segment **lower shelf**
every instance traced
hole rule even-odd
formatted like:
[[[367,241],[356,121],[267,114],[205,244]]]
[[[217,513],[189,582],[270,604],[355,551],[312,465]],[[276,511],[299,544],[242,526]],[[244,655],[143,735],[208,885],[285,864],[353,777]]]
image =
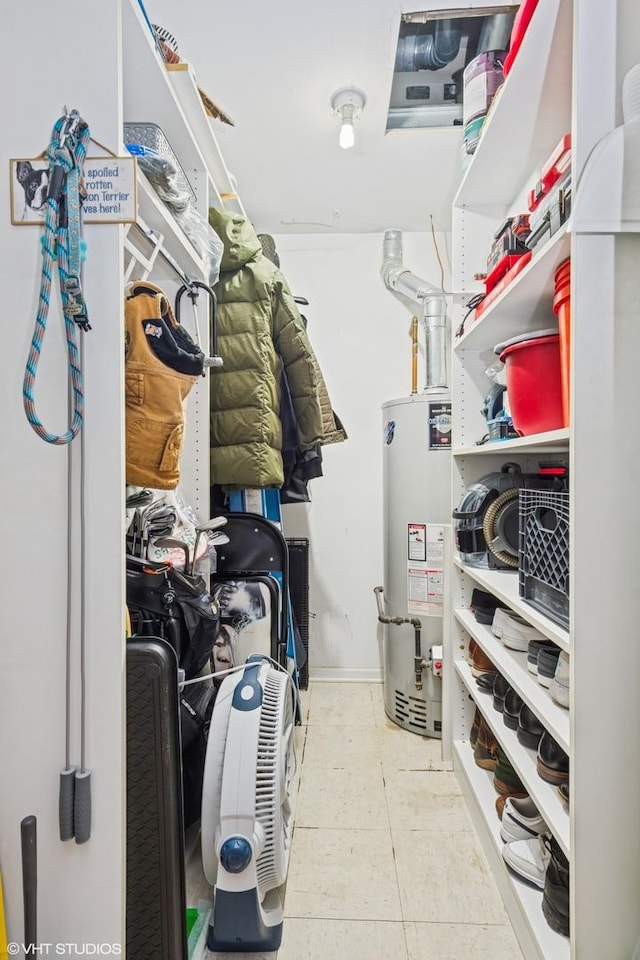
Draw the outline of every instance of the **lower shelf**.
[[[487,693],[479,692],[469,666],[466,661],[456,660],[455,670],[505,752],[530,795],[567,857],[569,856],[570,831],[569,815],[558,796],[556,788],[539,777],[536,768],[536,755],[535,751],[525,747],[518,741],[516,733],[504,725],[501,714],[492,708],[492,697]]]
[[[515,877],[506,867],[501,854],[500,822],[495,811],[496,796],[490,775],[475,764],[472,751],[467,742],[454,741],[454,766],[472,816],[514,929],[520,941],[525,957],[543,960],[570,960],[570,940],[558,934],[548,926],[541,909],[542,892]]]

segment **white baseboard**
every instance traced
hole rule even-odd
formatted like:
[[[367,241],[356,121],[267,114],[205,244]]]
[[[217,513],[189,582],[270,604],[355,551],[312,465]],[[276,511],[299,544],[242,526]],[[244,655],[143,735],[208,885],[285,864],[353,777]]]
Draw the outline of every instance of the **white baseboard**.
[[[309,676],[310,682],[348,682],[379,683],[383,683],[383,674],[381,668],[353,668],[331,667],[314,667],[310,672]]]

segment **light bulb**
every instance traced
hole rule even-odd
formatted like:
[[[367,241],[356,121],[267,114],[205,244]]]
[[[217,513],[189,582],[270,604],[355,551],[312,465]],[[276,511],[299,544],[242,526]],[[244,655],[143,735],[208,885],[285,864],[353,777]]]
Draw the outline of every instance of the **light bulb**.
[[[344,118],[341,124],[339,136],[339,144],[341,148],[346,149],[353,147],[355,139],[354,136],[354,130],[353,123],[351,118]]]

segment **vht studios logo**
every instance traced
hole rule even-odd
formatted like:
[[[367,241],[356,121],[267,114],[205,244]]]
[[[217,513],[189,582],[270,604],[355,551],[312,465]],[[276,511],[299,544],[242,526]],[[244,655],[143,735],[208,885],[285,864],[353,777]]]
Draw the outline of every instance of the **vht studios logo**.
[[[37,945],[31,943],[27,944],[12,942],[6,946],[9,957],[21,955],[25,957],[65,956],[70,957],[119,957],[123,955],[123,950],[121,944],[103,943],[41,943]]]

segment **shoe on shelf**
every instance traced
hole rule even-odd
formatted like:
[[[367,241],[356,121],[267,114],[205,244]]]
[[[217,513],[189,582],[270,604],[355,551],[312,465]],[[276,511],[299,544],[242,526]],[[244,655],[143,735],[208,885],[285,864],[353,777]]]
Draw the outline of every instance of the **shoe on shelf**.
[[[547,731],[545,731],[538,746],[536,765],[538,774],[542,779],[556,786],[569,779],[569,757]]]
[[[517,734],[517,738],[522,745],[537,750],[541,738],[545,730],[538,718],[528,706],[527,704],[523,704],[520,710],[518,721]]]
[[[500,835],[503,841],[508,842],[517,840],[532,839],[539,835],[548,833],[548,826],[530,797],[521,798],[507,797],[505,801],[501,819],[502,823],[500,831]]]
[[[515,771],[503,749],[498,744],[497,751],[497,763],[495,768],[493,782],[496,792],[505,797],[512,797],[523,798],[528,796],[527,790]]]
[[[506,678],[499,673],[494,679],[493,690],[493,706],[495,710],[502,713],[504,709],[505,697],[508,689],[510,689],[510,686]]]
[[[554,678],[560,653],[560,649],[556,647],[554,648],[543,648],[538,652],[537,667],[537,679],[540,684],[548,688],[551,682]]]
[[[477,765],[483,769],[491,771],[495,771],[498,760],[498,743],[493,734],[484,717],[481,717],[477,738],[474,747],[474,760]]]
[[[470,607],[477,622],[482,624],[491,625],[496,608],[506,606],[491,594],[476,588],[472,592],[472,597]]]
[[[479,690],[484,692],[493,693],[494,683],[500,676],[500,674],[488,673],[482,673],[476,680],[476,684]]]
[[[476,645],[472,656],[471,669],[472,675],[477,678],[484,673],[493,673],[494,675],[498,673],[497,668],[485,653],[479,645]]]
[[[472,748],[475,747],[478,737],[482,716],[480,710],[476,706],[474,717],[469,736],[469,741]]]
[[[533,640],[529,642],[527,654],[527,668],[529,672],[537,676],[537,662],[538,654],[541,649],[548,648],[552,650],[557,648],[547,638],[539,640]]]
[[[569,782],[567,781],[560,784],[557,789],[558,794],[560,798],[568,810],[570,805],[569,796]]]
[[[559,656],[554,676],[549,686],[549,692],[552,699],[561,706],[568,709],[570,704],[570,662],[568,653],[562,651]]]
[[[520,615],[509,609],[497,609],[492,624],[492,631],[497,638],[502,640],[505,647],[520,651],[528,651],[529,642],[536,640],[545,640],[544,635],[525,620]]]
[[[544,889],[546,872],[551,859],[551,855],[548,838],[542,834],[531,839],[517,840],[506,843],[501,850],[503,858],[511,870],[524,880],[540,889]]]
[[[509,687],[505,696],[503,714],[503,720],[506,726],[514,730],[518,728],[519,714],[523,703],[522,699],[513,688]]]
[[[569,891],[570,883],[568,861],[554,837],[549,839],[550,855],[543,890],[542,911],[550,927],[556,932],[565,936],[569,936],[570,928]]]
[[[475,639],[471,638],[469,641],[466,657],[468,663],[471,664],[472,662],[474,652],[477,646]]]

